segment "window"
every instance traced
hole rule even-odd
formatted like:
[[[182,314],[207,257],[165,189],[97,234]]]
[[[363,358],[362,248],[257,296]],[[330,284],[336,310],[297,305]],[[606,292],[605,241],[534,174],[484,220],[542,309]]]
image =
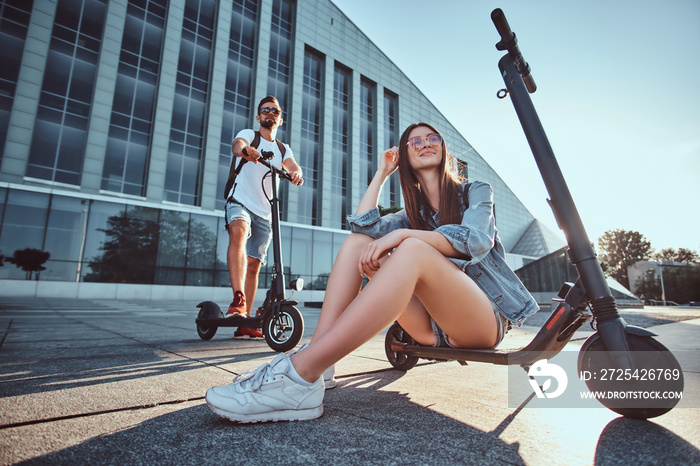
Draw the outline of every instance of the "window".
[[[374,83],[363,78],[360,84],[360,128],[359,165],[360,169],[359,176],[359,185],[361,190],[366,189],[370,182],[376,169],[375,156],[375,148],[376,144],[374,127],[375,123],[374,113],[375,111],[375,95],[376,89]]]
[[[384,91],[384,122],[385,148],[397,146],[399,137],[397,128],[398,124],[398,96],[386,90]],[[389,202],[390,206],[396,206],[400,205],[401,190],[400,185],[400,181],[398,176],[393,176],[390,181],[389,190]]]
[[[40,99],[38,114],[31,146],[26,176],[75,185],[80,184],[80,174],[83,161],[89,111],[95,84],[98,56],[106,12],[106,0],[60,0],[58,4]]]
[[[236,134],[248,126],[252,104],[254,65],[255,35],[257,20],[257,3],[252,0],[233,0],[233,5],[226,81],[219,162],[216,208],[223,210],[225,202],[223,193],[232,159],[231,144]]]
[[[321,154],[321,125],[322,93],[323,59],[310,51],[306,51],[304,62],[304,79],[302,91],[301,148],[298,160],[304,174],[304,184],[299,187],[298,216],[297,221],[304,224],[317,225],[319,221],[317,210],[321,201],[318,197],[319,185],[319,170]]]
[[[154,109],[157,78],[160,64],[160,54],[164,31],[167,4],[166,0],[149,0],[141,1],[131,0],[128,5],[111,120],[110,129],[102,178],[101,189],[141,196],[145,195],[146,173]]]
[[[293,17],[293,3],[289,0],[274,0],[273,4],[268,75],[268,84],[267,93],[276,97],[284,112],[288,107],[288,92],[291,78],[292,39]],[[288,136],[286,124],[278,129],[277,138],[285,142]]]
[[[348,172],[350,161],[350,147],[351,105],[350,97],[351,93],[351,72],[337,63],[334,70],[333,113],[332,146],[331,163],[331,197],[330,201],[331,221],[329,227],[348,229],[346,218],[349,213],[351,200],[348,194]]]
[[[202,162],[205,131],[204,127],[212,46],[213,46],[214,12],[217,8],[217,2],[213,0],[186,0],[185,13],[176,82],[176,93],[171,124],[171,139],[168,150],[164,191],[166,200],[189,205],[199,205],[201,193]]]

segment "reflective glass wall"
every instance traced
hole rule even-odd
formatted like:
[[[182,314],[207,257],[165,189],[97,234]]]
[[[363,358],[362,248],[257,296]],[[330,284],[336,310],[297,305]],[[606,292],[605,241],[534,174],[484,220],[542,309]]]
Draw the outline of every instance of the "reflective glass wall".
[[[567,248],[563,248],[532,262],[528,263],[515,272],[530,292],[543,292],[558,291],[564,282],[575,282],[578,278],[578,274],[575,268],[571,262],[567,252]]]
[[[8,259],[0,269],[0,279],[16,279],[174,285],[215,286],[229,287],[229,280],[226,264],[228,240],[222,216],[165,209],[146,205],[133,205],[96,198],[89,199],[15,189],[0,188],[0,255]],[[324,289],[336,253],[347,234],[343,232],[320,230],[285,223],[282,227],[283,261],[286,277],[303,277],[306,283],[305,289]],[[273,258],[270,250],[267,264],[261,272],[260,287],[269,287]]]

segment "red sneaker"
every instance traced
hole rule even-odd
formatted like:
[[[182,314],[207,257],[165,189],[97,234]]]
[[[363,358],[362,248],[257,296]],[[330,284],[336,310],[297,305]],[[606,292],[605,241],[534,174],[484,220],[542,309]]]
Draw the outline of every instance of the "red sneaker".
[[[234,294],[234,298],[227,311],[226,318],[235,317],[247,317],[246,306],[246,301],[244,293],[240,291],[236,291]]]
[[[251,339],[263,339],[264,337],[260,329],[256,328],[251,328],[239,327],[234,333],[234,338],[245,338],[247,337]]]

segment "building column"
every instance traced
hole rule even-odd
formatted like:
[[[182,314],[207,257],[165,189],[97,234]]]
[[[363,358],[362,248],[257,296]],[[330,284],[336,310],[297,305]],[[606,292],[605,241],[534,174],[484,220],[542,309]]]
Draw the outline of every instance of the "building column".
[[[50,44],[57,2],[48,0],[34,3],[25,43],[20,70],[8,126],[8,132],[3,154],[1,172],[3,181],[22,183],[26,171],[39,102]]]
[[[98,66],[94,93],[89,123],[81,180],[81,187],[84,192],[99,192],[100,189],[109,131],[110,120],[117,78],[123,31],[126,19],[127,1],[108,1],[107,17]]]

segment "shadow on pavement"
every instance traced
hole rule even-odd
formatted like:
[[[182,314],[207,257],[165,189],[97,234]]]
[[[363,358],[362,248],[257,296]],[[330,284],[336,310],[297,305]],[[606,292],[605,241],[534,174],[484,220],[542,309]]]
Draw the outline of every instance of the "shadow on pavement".
[[[200,464],[204,463],[233,464],[361,464],[365,463],[382,464],[462,464],[503,462],[509,464],[525,464],[519,453],[519,443],[508,444],[499,439],[497,433],[485,432],[411,401],[408,394],[391,390],[390,384],[405,374],[392,371],[363,375],[340,382],[339,388],[326,393],[325,414],[317,420],[260,424],[235,424],[213,415],[204,404],[186,408],[148,420],[128,429],[116,433],[91,438],[75,446],[30,460],[21,464],[74,464],[78,463],[117,464]]]
[[[606,426],[600,435],[595,453],[595,465],[619,464],[622,457],[626,464],[649,464],[650,458],[663,458],[664,464],[683,465],[700,465],[700,450],[679,436],[654,422],[620,417],[613,420]]]
[[[50,357],[39,360],[30,360],[20,357],[4,358],[0,372],[0,397],[16,396],[101,385],[106,383],[113,384],[118,382],[166,375],[170,376],[202,368],[202,363],[216,367],[246,360],[269,357],[270,351],[192,358],[186,358],[177,354],[158,356],[153,348],[131,348],[130,354],[115,358],[114,352],[102,355],[87,349],[81,357]]]

